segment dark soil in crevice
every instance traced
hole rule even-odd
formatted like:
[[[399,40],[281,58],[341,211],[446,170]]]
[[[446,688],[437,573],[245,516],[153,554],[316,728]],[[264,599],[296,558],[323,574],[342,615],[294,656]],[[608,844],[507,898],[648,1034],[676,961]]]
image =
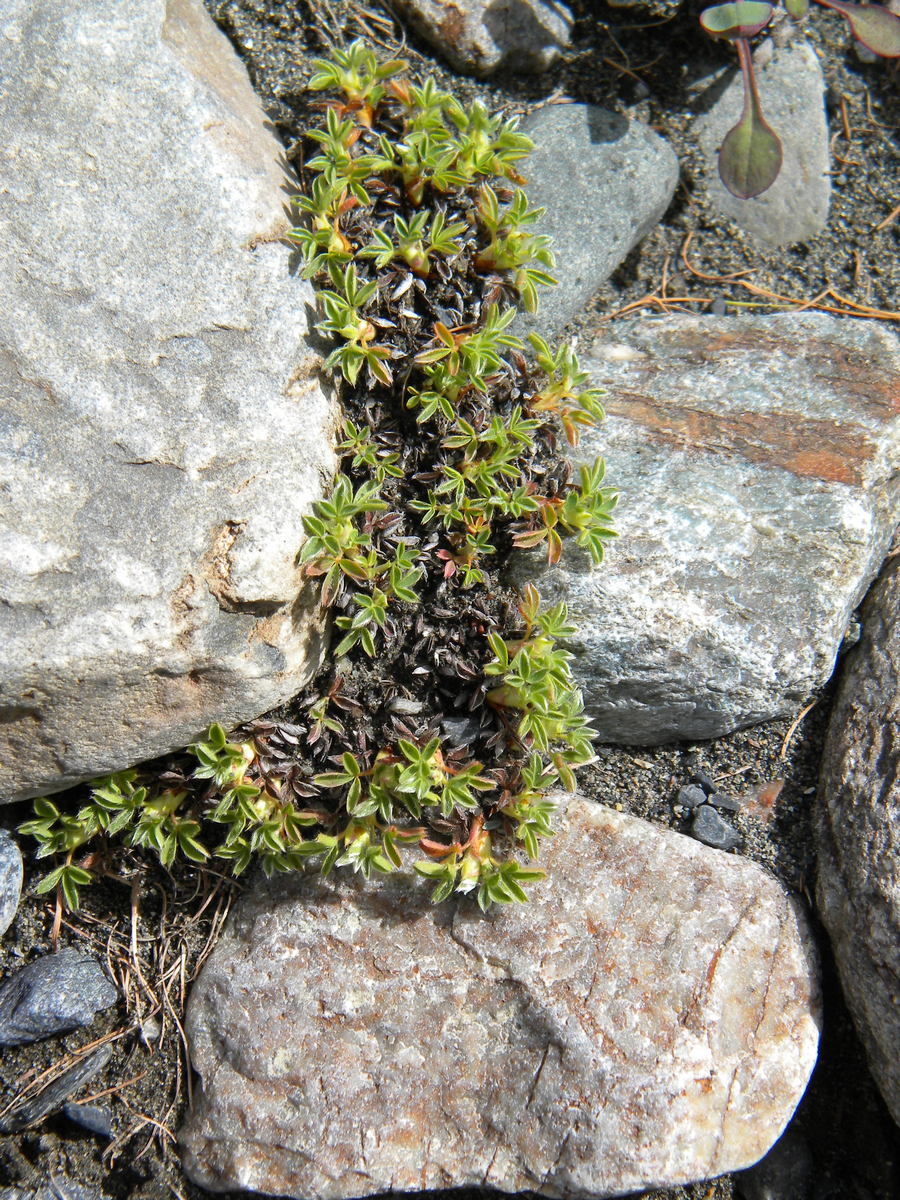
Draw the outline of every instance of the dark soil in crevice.
[[[473,81],[446,70],[414,34],[400,52],[414,68],[460,96],[521,113],[554,97],[598,103],[646,121],[670,140],[682,164],[682,181],[662,224],[627,259],[572,328],[589,338],[607,315],[658,287],[666,270],[671,294],[711,297],[711,285],[691,276],[679,259],[688,232],[694,267],[715,276],[750,268],[756,285],[808,298],[830,286],[859,303],[892,309],[900,295],[900,219],[874,233],[898,199],[900,109],[897,67],[859,62],[839,17],[816,10],[808,24],[810,38],[824,64],[835,153],[835,184],[829,228],[806,245],[763,252],[713,214],[698,187],[699,158],[690,123],[700,81],[733,62],[729,48],[709,42],[696,28],[696,5],[668,24],[629,11],[576,0],[573,48],[566,60],[544,76]],[[20,1091],[30,1076],[98,1037],[125,1029],[109,1065],[87,1092],[120,1089],[96,1102],[109,1104],[117,1139],[110,1145],[58,1116],[23,1134],[0,1136],[0,1183],[37,1184],[57,1174],[102,1190],[114,1200],[200,1200],[205,1194],[184,1179],[167,1130],[177,1130],[188,1095],[177,1023],[183,993],[212,942],[228,898],[253,882],[251,877],[233,885],[212,872],[165,871],[131,851],[115,858],[115,877],[85,891],[83,911],[63,924],[59,943],[91,950],[106,962],[130,1001],[97,1018],[89,1030],[2,1053],[0,1109]],[[580,773],[582,790],[593,799],[684,831],[687,821],[673,806],[678,788],[699,766],[735,795],[777,778],[786,781],[770,821],[739,815],[744,853],[774,873],[806,903],[812,896],[815,868],[811,815],[830,698],[827,691],[794,731],[789,717],[704,744],[637,749],[600,745],[597,762]],[[825,986],[825,1024],[819,1065],[793,1124],[811,1150],[810,1200],[891,1200],[900,1193],[900,1138],[870,1078],[847,1013],[822,930],[817,930]],[[234,43],[295,166],[302,167],[304,129],[320,122],[319,98],[305,92],[313,56],[327,53],[329,41],[366,36],[383,55],[396,55],[398,30],[382,8],[334,0],[207,0],[207,7]],[[344,694],[365,711],[359,727],[372,744],[397,724],[382,682],[412,674],[419,640],[442,642],[440,628],[417,629],[415,612],[399,617],[392,659],[358,667]],[[456,668],[476,653],[467,631],[472,599],[446,586],[432,623],[444,622],[451,650],[420,714],[399,715],[419,735],[446,710],[467,712],[471,695]],[[0,973],[49,950],[54,908],[32,890],[42,864],[26,863],[29,890],[0,950]],[[643,1194],[663,1200],[724,1200],[740,1192],[740,1176]],[[494,584],[486,616],[506,622],[513,598]],[[285,721],[309,725],[305,699],[269,716],[270,727]],[[0,824],[12,828],[29,816],[29,805],[0,807]],[[728,284],[716,284],[715,294],[745,301],[746,294]],[[393,686],[405,700],[416,696],[410,677]],[[853,135],[849,147],[843,139],[842,95]],[[144,982],[134,977],[135,948],[138,964],[157,974]],[[415,429],[400,426],[395,444],[407,443]],[[319,694],[335,682],[327,676],[316,685]],[[694,311],[708,311],[709,299],[698,299]]]

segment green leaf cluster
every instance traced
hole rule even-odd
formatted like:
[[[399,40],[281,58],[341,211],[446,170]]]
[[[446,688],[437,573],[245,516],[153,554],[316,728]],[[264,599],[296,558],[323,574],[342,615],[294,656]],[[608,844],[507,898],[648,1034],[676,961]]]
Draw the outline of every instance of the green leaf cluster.
[[[559,645],[559,641],[571,637],[577,630],[569,624],[567,606],[561,602],[547,609],[541,609],[539,595],[531,584],[525,590],[520,610],[525,626],[523,637],[508,641],[495,632],[488,635],[488,641],[494,656],[484,667],[485,676],[500,678],[500,683],[488,693],[488,701],[498,707],[519,710],[517,733],[525,746],[549,755],[565,787],[571,790],[576,786],[572,767],[593,761],[591,742],[594,734],[584,713],[582,697],[573,680],[569,666],[573,656]]]
[[[353,389],[376,389],[375,413],[390,405],[408,423],[407,410],[437,457],[410,507],[419,522],[439,524],[441,539],[379,534],[397,520],[388,500],[400,494],[405,474],[395,426],[380,434],[375,416],[345,421],[338,450],[348,467],[304,521],[306,540],[297,558],[306,576],[322,578],[323,603],[338,605],[336,656],[376,655],[379,639],[391,634],[400,604],[414,605],[432,553],[452,586],[484,584],[483,561],[495,552],[498,530],[523,546],[545,541],[555,562],[568,535],[600,561],[614,503],[599,460],[545,495],[529,469],[557,420],[571,443],[603,416],[600,400],[569,346],[555,351],[533,334],[529,342],[536,365],[527,365],[525,344],[509,331],[516,311],[498,300],[511,295],[533,313],[540,287],[553,285],[550,241],[536,230],[542,210],[529,207],[516,166],[532,147],[517,125],[477,104],[465,107],[430,80],[417,87],[402,75],[403,63],[383,63],[358,41],[317,64],[311,88],[336,90],[321,127],[312,131],[311,186],[295,203],[304,220],[290,235],[303,253],[305,277],[316,279],[322,316],[317,328],[336,343],[324,363]],[[502,717],[509,761],[488,771],[427,734],[359,754],[345,750],[297,791],[250,740],[230,740],[218,724],[188,750],[197,765],[167,788],[127,771],[93,783],[88,802],[73,816],[42,797],[22,830],[38,839],[38,854],[58,861],[38,887],[77,907],[80,889],[105,870],[113,837],[154,852],[166,867],[180,857],[201,864],[214,855],[238,874],[258,861],[266,872],[347,867],[368,877],[403,869],[403,847],[419,845],[416,873],[434,881],[433,900],[471,892],[481,907],[523,901],[542,870],[518,862],[513,849],[536,859],[541,839],[551,835],[554,805],[546,793],[558,782],[574,788],[573,767],[589,760],[592,735],[561,642],[573,635],[564,604],[542,609],[536,591],[528,587],[522,600],[522,634],[489,633],[488,701]],[[433,321],[430,341],[400,340],[397,321],[384,319],[386,286],[393,301],[428,280],[445,282],[457,265],[487,282],[470,325]],[[339,700],[339,682],[309,706],[309,744],[346,732],[329,705]],[[403,359],[402,390],[393,375]],[[219,829],[218,845],[204,836]]]

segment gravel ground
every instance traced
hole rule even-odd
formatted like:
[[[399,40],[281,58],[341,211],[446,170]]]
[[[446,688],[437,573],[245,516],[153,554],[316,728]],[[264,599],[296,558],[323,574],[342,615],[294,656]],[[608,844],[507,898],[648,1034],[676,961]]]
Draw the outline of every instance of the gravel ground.
[[[597,102],[641,118],[671,140],[683,165],[682,183],[661,226],[634,251],[572,328],[588,337],[620,308],[658,290],[665,272],[670,294],[698,296],[693,311],[707,310],[711,286],[687,272],[679,255],[691,233],[691,263],[706,274],[723,275],[750,268],[756,285],[806,299],[830,287],[858,304],[892,308],[900,295],[900,217],[875,231],[896,205],[900,160],[897,67],[861,64],[835,14],[816,11],[809,25],[828,80],[835,164],[833,215],[827,231],[804,246],[762,253],[713,215],[694,185],[698,161],[688,110],[696,81],[730,61],[728,50],[701,37],[690,15],[663,26],[633,10],[616,10],[585,2],[571,4],[577,18],[571,55],[552,72],[529,80],[499,78],[486,85],[451,75],[414,36],[403,49],[416,70],[435,75],[464,98],[475,96],[523,112],[554,97]],[[65,1061],[66,1053],[106,1035],[117,1035],[110,1064],[86,1090],[110,1108],[116,1138],[110,1143],[58,1116],[18,1135],[0,1135],[0,1182],[36,1183],[56,1174],[101,1188],[115,1200],[199,1200],[203,1195],[182,1176],[171,1140],[189,1094],[178,1023],[189,982],[210,947],[236,887],[210,872],[169,874],[132,855],[121,860],[117,877],[87,891],[83,911],[63,924],[58,943],[93,949],[106,961],[128,1001],[98,1017],[90,1029],[4,1053],[0,1070],[0,1111],[37,1073]],[[746,810],[734,820],[744,839],[742,849],[808,900],[816,870],[810,828],[822,739],[831,699],[827,690],[799,722],[792,716],[709,743],[634,750],[601,745],[596,763],[581,774],[585,794],[650,820],[685,830],[688,820],[674,805],[678,790],[700,768],[731,794],[747,797],[765,783],[785,781],[767,820]],[[793,1125],[812,1156],[805,1193],[814,1200],[891,1200],[900,1193],[900,1138],[869,1077],[839,992],[824,936],[820,936],[825,990],[825,1028],[819,1065]],[[304,88],[313,55],[325,53],[329,41],[363,35],[393,54],[399,31],[383,8],[334,0],[207,0],[207,6],[242,55],[270,116],[294,156],[309,115]],[[32,891],[40,867],[25,865],[30,889],[0,949],[0,974],[50,949],[54,907]],[[670,1200],[725,1200],[733,1195],[760,1200],[749,1177],[735,1176],[644,1196]],[[27,806],[0,807],[0,825],[11,828],[28,816]],[[716,294],[736,301],[748,298],[734,285],[716,284]]]

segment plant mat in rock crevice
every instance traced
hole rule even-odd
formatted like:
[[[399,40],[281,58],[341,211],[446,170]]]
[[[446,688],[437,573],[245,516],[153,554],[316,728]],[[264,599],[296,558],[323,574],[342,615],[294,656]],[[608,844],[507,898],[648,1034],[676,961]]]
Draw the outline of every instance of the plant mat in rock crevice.
[[[821,304],[854,311],[821,294],[830,288],[859,308],[897,314],[900,294],[900,67],[897,62],[862,63],[839,15],[817,9],[801,24],[798,35],[811,43],[823,68],[832,158],[832,209],[826,229],[805,243],[779,248],[764,248],[713,210],[700,183],[706,166],[693,129],[696,116],[735,69],[733,51],[703,34],[696,19],[700,6],[684,5],[670,20],[658,20],[638,8],[618,9],[595,0],[568,0],[575,20],[571,48],[547,73],[522,76],[503,74],[484,82],[453,74],[418,36],[391,17],[389,4],[307,0],[289,7],[277,0],[204,0],[242,58],[264,105],[295,161],[309,114],[306,89],[312,58],[361,36],[384,57],[404,56],[421,75],[430,74],[465,101],[481,97],[489,107],[524,114],[545,103],[595,103],[644,122],[667,139],[679,158],[682,181],[663,220],[599,289],[591,310],[573,319],[573,327],[590,335],[601,320],[631,304],[647,311],[727,311],[784,312],[822,296]],[[734,276],[792,303],[749,292]]]
[[[176,1129],[188,1096],[178,1025],[183,994],[224,912],[226,886],[215,875],[176,867],[171,874],[142,863],[143,890],[133,916],[131,878],[125,864],[126,884],[107,882],[85,892],[83,911],[63,925],[60,942],[94,950],[104,962],[109,944],[112,971],[130,1000],[81,1031],[3,1055],[4,1104],[22,1089],[24,1073],[59,1062],[65,1052],[123,1029],[110,1064],[88,1091],[109,1093],[118,1142],[104,1159],[104,1141],[77,1130],[61,1117],[48,1118],[33,1131],[0,1137],[0,1170],[24,1185],[59,1174],[104,1189],[114,1200],[204,1196],[183,1178],[166,1129]],[[782,774],[788,781],[772,826],[743,824],[747,850],[795,887],[808,887],[812,864],[808,817],[825,712],[823,702],[801,726],[782,761],[779,757],[789,723],[778,722],[698,748],[678,747],[636,751],[602,747],[600,761],[588,770],[583,790],[608,804],[678,826],[670,801],[697,762],[734,791],[734,779],[757,782]],[[673,264],[685,229],[695,228],[711,239],[691,261],[718,275],[766,260],[762,281],[810,295],[830,281],[860,300],[888,304],[894,263],[885,256],[881,293],[874,270],[885,243],[865,239],[867,208],[858,170],[849,170],[846,194],[858,231],[848,245],[832,236],[798,253],[761,255],[736,242],[693,202],[678,200],[660,230],[635,252],[608,286],[609,309],[636,299],[658,283],[667,252]],[[829,1044],[840,1043],[838,1057],[823,1062],[800,1114],[800,1125],[816,1151],[816,1196],[886,1200],[898,1191],[896,1133],[874,1092],[838,995],[831,997]],[[349,39],[374,30],[389,54],[397,52],[395,27],[377,10],[342,3],[284,5],[278,0],[228,0],[208,6],[220,13],[289,143],[299,147],[299,129],[310,123],[302,95],[312,55],[325,52],[328,35]],[[525,109],[565,85],[570,95],[641,113],[662,126],[684,156],[689,150],[690,132],[661,107],[680,90],[677,75],[635,105],[632,78],[620,69],[624,65],[657,88],[653,68],[644,66],[660,48],[668,47],[663,66],[676,60],[670,32],[619,30],[614,45],[596,11],[621,23],[624,14],[576,3],[576,57],[544,79],[483,84],[458,80],[437,66],[446,87]],[[0,949],[3,972],[48,948],[54,909],[30,894]],[[860,68],[830,47],[825,70],[839,82],[858,79],[875,115],[891,111],[890,94],[879,95],[878,68]],[[730,1179],[648,1194],[676,1200],[726,1200],[735,1184]],[[156,1002],[172,1005],[164,1035],[145,1045],[140,1030]],[[275,726],[306,719],[306,709],[273,714],[266,732],[276,748]],[[375,684],[376,666],[353,674],[363,702]],[[27,815],[19,805],[0,812],[11,827]],[[863,258],[856,291],[852,253],[854,247]],[[880,221],[886,216],[883,196],[870,202]],[[863,143],[868,154],[885,143],[879,135]],[[424,52],[419,58],[427,74],[437,69]],[[684,43],[696,48],[690,29],[683,28]],[[458,662],[468,657],[464,642],[457,647]],[[132,922],[137,955],[132,963]],[[866,276],[875,280],[867,297]],[[829,255],[839,275],[830,274]]]

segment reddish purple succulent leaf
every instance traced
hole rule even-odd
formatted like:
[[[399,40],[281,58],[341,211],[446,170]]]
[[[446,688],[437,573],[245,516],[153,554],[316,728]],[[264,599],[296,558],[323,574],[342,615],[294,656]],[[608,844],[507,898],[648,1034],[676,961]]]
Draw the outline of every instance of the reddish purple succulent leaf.
[[[881,6],[873,5],[865,7],[840,0],[818,0],[819,3],[838,12],[846,18],[856,39],[874,53],[882,57],[891,58],[900,57],[900,19]]]
[[[781,141],[758,110],[751,106],[743,115],[740,122],[726,134],[719,153],[719,175],[726,189],[740,199],[749,199],[765,192],[775,181],[782,166],[783,154]]]
[[[770,21],[774,12],[774,5],[756,0],[737,0],[737,2],[718,5],[703,11],[699,19],[704,30],[712,36],[732,40],[751,37],[762,30]]]

